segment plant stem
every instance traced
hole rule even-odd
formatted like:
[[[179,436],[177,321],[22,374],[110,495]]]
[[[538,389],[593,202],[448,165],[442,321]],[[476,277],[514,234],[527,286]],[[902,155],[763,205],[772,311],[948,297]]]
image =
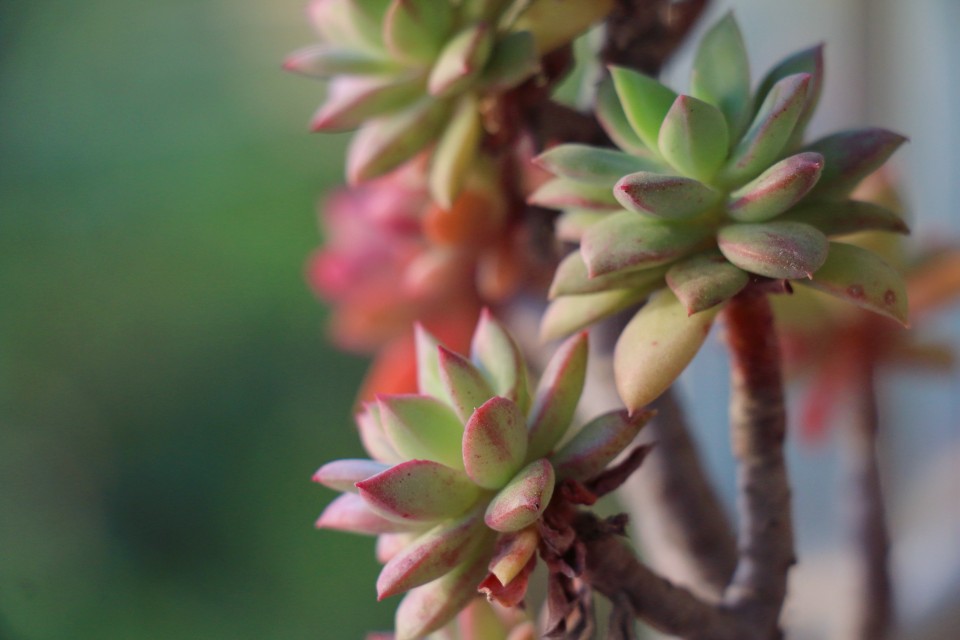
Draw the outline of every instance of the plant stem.
[[[723,603],[750,623],[758,638],[780,638],[779,617],[786,594],[788,570],[795,562],[789,486],[783,450],[786,424],[779,348],[770,304],[763,293],[749,288],[731,300],[726,309],[727,339],[731,355],[731,441],[738,466],[739,560],[732,580],[724,595]]]
[[[877,445],[878,413],[873,364],[866,361],[860,371],[855,415],[848,437],[848,451],[854,503],[852,540],[856,547],[860,569],[858,573],[860,597],[854,637],[860,640],[881,640],[889,636],[893,616],[892,595],[892,582],[888,566],[890,543],[879,471]]]

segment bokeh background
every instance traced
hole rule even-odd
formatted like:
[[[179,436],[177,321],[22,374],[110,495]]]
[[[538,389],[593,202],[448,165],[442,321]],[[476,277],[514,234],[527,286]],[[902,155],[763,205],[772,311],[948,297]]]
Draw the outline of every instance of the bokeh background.
[[[341,182],[343,137],[307,135],[306,124],[323,88],[279,71],[284,54],[312,40],[300,0],[90,0],[80,3],[6,0],[0,4],[0,639],[358,639],[367,628],[389,628],[394,602],[374,603],[375,566],[369,539],[312,530],[313,520],[333,494],[308,482],[320,462],[360,454],[349,416],[365,362],[334,351],[323,339],[324,312],[303,283],[303,261],[319,241],[314,208],[321,192]],[[921,239],[960,237],[956,202],[960,200],[957,49],[960,10],[956,0],[769,2],[734,2],[759,69],[780,55],[822,39],[828,42],[827,114],[814,124],[824,131],[866,120],[912,134],[913,142],[899,161]],[[943,549],[960,538],[960,483],[948,470],[927,479],[949,454],[960,464],[960,378],[902,380],[884,397],[899,400],[893,418],[910,428],[894,439],[894,491],[905,505],[938,490],[934,513],[894,511],[900,531],[934,531]],[[801,471],[797,508],[814,550],[835,548],[830,499],[831,455],[799,450],[792,461]],[[933,584],[921,568],[904,606],[913,620],[935,620],[956,601],[960,560],[954,555]],[[935,331],[958,342],[958,314],[946,314]],[[729,458],[709,452],[710,467],[725,487]],[[698,365],[703,380],[724,373],[708,353]],[[724,391],[699,413],[723,413]],[[727,446],[706,431],[699,433],[712,452]]]

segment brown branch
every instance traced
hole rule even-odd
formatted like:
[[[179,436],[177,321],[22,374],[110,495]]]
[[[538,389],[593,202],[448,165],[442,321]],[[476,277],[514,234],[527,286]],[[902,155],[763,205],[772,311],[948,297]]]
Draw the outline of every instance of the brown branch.
[[[779,617],[786,594],[788,570],[795,562],[789,486],[783,451],[786,424],[779,348],[769,301],[763,293],[749,288],[730,301],[725,311],[727,338],[731,355],[731,440],[738,465],[739,559],[734,577],[724,595],[724,604],[750,622],[757,638],[780,638]]]
[[[729,582],[737,562],[736,543],[728,519],[705,471],[674,391],[670,389],[651,405],[658,413],[646,428],[647,434],[657,445],[635,481],[636,489],[644,494],[648,503],[657,505],[658,512],[650,515],[661,536],[670,541],[685,558],[693,587],[698,593],[720,595]]]
[[[750,631],[730,612],[700,599],[684,588],[676,586],[639,562],[624,539],[602,530],[595,516],[581,513],[575,524],[579,540],[584,543],[586,564],[583,578],[595,589],[613,601],[628,603],[634,615],[660,631],[692,640],[743,640],[751,637]]]
[[[606,41],[601,53],[603,63],[630,67],[651,75],[657,75],[665,61],[681,43],[707,5],[709,0],[619,0],[606,22]]]
[[[852,539],[856,546],[860,568],[858,576],[861,596],[857,613],[854,637],[860,640],[882,640],[889,637],[893,618],[892,583],[888,565],[890,542],[877,457],[878,413],[873,364],[867,361],[861,368],[855,417],[848,438],[848,451],[854,503]]]

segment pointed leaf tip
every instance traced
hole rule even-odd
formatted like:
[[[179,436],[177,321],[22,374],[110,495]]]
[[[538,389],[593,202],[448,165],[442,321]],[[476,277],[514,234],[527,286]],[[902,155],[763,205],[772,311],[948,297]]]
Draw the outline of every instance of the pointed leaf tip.
[[[552,465],[545,458],[533,462],[522,469],[491,501],[486,511],[485,520],[487,526],[496,531],[505,532],[517,531],[528,526],[536,521],[547,507],[553,494],[555,475]]]
[[[448,395],[452,400],[454,408],[461,421],[465,423],[477,408],[496,395],[490,384],[483,375],[470,361],[442,346],[438,346],[440,376]]]
[[[597,475],[632,442],[641,429],[654,414],[650,411],[639,411],[635,409],[630,412],[623,410],[602,415],[585,425],[578,434],[551,457],[558,478],[564,479],[587,480]]]
[[[466,472],[477,485],[489,489],[498,489],[504,486],[521,467],[527,452],[527,435],[524,417],[517,405],[509,399],[497,396],[489,400],[477,409],[466,423],[462,440],[462,457]]]
[[[534,402],[528,419],[529,431],[529,457],[537,458],[547,455],[566,433],[573,419],[585,382],[589,348],[589,341],[587,332],[580,332],[566,340],[552,356],[545,369],[536,392]]]
[[[480,491],[463,472],[429,460],[411,460],[397,465],[377,475],[356,484],[362,498],[376,511],[388,517],[408,521],[428,522],[459,515],[468,510],[480,495]]]

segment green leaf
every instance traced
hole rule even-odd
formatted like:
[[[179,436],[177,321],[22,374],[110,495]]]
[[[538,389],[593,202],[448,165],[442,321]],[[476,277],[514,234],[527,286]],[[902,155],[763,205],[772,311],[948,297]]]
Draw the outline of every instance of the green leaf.
[[[539,459],[531,463],[518,472],[514,478],[491,500],[485,515],[485,521],[488,527],[498,532],[510,532],[517,531],[535,522],[547,507],[553,494],[555,479],[554,469],[546,459]]]
[[[729,225],[721,229],[718,234],[718,245],[724,256],[733,264],[750,273],[777,279],[811,278],[826,260],[829,243],[823,233],[811,226],[802,223],[785,221],[762,223],[741,223]]]
[[[677,297],[683,304],[689,315],[711,308],[731,298],[744,288],[749,283],[749,274],[731,264],[719,251],[709,251],[674,264],[666,274],[666,282]]]
[[[535,458],[546,456],[560,440],[567,431],[573,419],[584,385],[588,355],[588,335],[584,332],[573,336],[561,344],[548,363],[541,377],[527,422],[529,435],[528,457]]]
[[[430,396],[447,403],[450,399],[440,376],[438,349],[441,343],[419,323],[415,323],[415,342],[417,369],[418,390],[421,395]]]
[[[541,319],[540,337],[543,342],[563,337],[585,328],[603,319],[640,303],[653,291],[663,285],[659,282],[633,289],[616,289],[589,294],[560,297],[550,303]]]
[[[391,54],[402,61],[417,63],[430,63],[437,57],[448,37],[454,22],[454,9],[451,3],[432,0],[393,0],[385,16],[383,29],[385,42]]]
[[[450,572],[473,555],[478,544],[490,537],[482,519],[482,512],[477,510],[453,522],[441,524],[419,537],[387,562],[379,574],[376,585],[378,601],[422,585]]]
[[[525,418],[518,406],[511,400],[498,396],[491,399],[476,409],[465,425],[462,442],[462,455],[466,473],[477,485],[487,489],[498,489],[504,486],[522,466],[527,452],[527,434]]]
[[[705,182],[710,182],[726,158],[729,146],[729,133],[723,114],[714,106],[690,96],[679,95],[664,118],[659,132],[658,147],[663,157],[675,168],[686,176]]]
[[[538,188],[528,198],[528,203],[548,208],[559,209],[571,208],[604,211],[615,211],[621,208],[614,195],[612,189],[609,185],[603,186],[560,178],[555,178],[545,183]]]
[[[629,445],[652,416],[654,412],[629,412],[621,410],[602,415],[590,421],[568,442],[550,458],[558,479],[588,480],[599,474],[619,454]]]
[[[403,599],[397,609],[395,620],[395,640],[419,640],[440,629],[449,622],[477,596],[477,586],[488,573],[487,564],[490,558],[484,553],[478,553],[475,559],[461,565],[442,577],[410,591]]]
[[[444,209],[450,209],[464,182],[475,157],[482,135],[482,127],[476,101],[472,96],[465,96],[460,99],[446,128],[438,143],[431,160],[429,175],[429,185],[432,198]]]
[[[872,203],[850,200],[842,201],[825,201],[802,204],[782,215],[779,219],[804,223],[813,226],[828,236],[836,236],[867,231],[882,231],[905,234],[911,231],[899,215],[888,209]]]
[[[750,77],[748,57],[741,32],[731,12],[727,14],[710,29],[702,38],[694,59],[690,86],[692,95],[719,108],[723,114],[733,138],[741,131],[750,106]]]
[[[431,71],[427,86],[430,94],[439,98],[447,97],[464,90],[479,77],[487,63],[493,48],[495,34],[488,25],[480,23],[468,27],[452,38],[444,48]]]
[[[449,104],[427,97],[401,112],[366,122],[354,137],[349,147],[347,161],[347,180],[351,186],[384,174],[404,163],[433,141],[446,122],[449,114]]]
[[[664,266],[650,268],[644,267],[622,270],[590,278],[585,262],[579,251],[573,251],[564,258],[557,267],[549,293],[551,299],[561,296],[588,294],[613,289],[626,289],[641,288],[650,285],[659,285],[668,267]]]
[[[908,325],[908,303],[906,285],[901,275],[873,252],[853,245],[837,243],[830,243],[827,260],[810,281],[802,281],[803,284],[851,303],[865,309],[888,317],[904,325]]]
[[[611,77],[607,76],[600,83],[597,90],[595,112],[600,125],[613,142],[621,149],[632,154],[642,156],[651,156],[651,152],[633,128],[627,118]]]
[[[372,3],[355,0],[347,0],[339,2],[319,1],[310,3],[308,9],[311,21],[324,42],[352,49],[359,49],[382,55],[384,51],[380,21],[385,12],[385,3],[381,2]]]
[[[794,146],[799,143],[802,138],[805,128],[816,108],[822,91],[824,73],[823,44],[818,45],[789,56],[772,69],[760,83],[757,95],[762,98],[766,97],[776,83],[788,76],[800,73],[810,74],[810,85],[799,117],[794,129],[789,146]]]
[[[658,162],[614,150],[573,143],[558,145],[548,150],[533,160],[534,164],[558,176],[575,181],[600,185],[608,188],[625,175],[640,171],[654,171],[663,167]]]
[[[388,59],[374,55],[369,52],[330,44],[321,44],[304,48],[289,55],[282,64],[285,70],[315,78],[328,78],[339,75],[358,74],[392,73],[399,71],[400,67]]]
[[[646,214],[665,220],[684,220],[700,214],[717,204],[722,199],[722,194],[694,179],[644,171],[640,171],[624,176],[614,185],[613,194],[624,208],[634,212]]]
[[[687,228],[643,219],[633,212],[624,211],[610,215],[585,231],[581,244],[581,251],[590,276],[594,277],[636,267],[654,267],[671,262],[691,252],[701,245],[709,234],[711,230],[699,227]]]
[[[372,458],[380,462],[393,463],[402,461],[403,457],[394,449],[386,434],[381,421],[379,411],[379,405],[375,402],[368,402],[363,405],[361,410],[356,414],[355,419],[362,445]]]
[[[884,164],[887,160],[908,138],[882,128],[867,128],[836,133],[821,139],[808,146],[807,150],[817,152],[824,156],[825,164],[820,180],[811,193],[811,197],[830,199],[839,199],[848,196],[861,180]]]
[[[728,214],[736,220],[746,222],[762,222],[775,217],[788,210],[801,200],[817,184],[825,159],[819,154],[811,152],[804,152],[782,160],[740,189],[731,193],[727,207]]]
[[[497,395],[505,397],[516,403],[524,415],[529,407],[530,397],[526,364],[519,348],[508,332],[494,317],[486,307],[482,312],[471,345],[471,359],[488,381]]]
[[[610,216],[610,210],[593,210],[570,208],[561,212],[555,223],[555,236],[562,242],[579,243],[587,229]]]
[[[677,97],[676,93],[652,78],[627,68],[614,66],[610,68],[610,73],[626,118],[634,131],[648,149],[657,150],[659,133],[663,121]]]
[[[434,398],[417,395],[383,395],[378,397],[381,423],[394,449],[406,459],[423,458],[436,461],[453,468],[463,468],[463,463],[460,454],[460,447],[463,431],[463,424],[450,406]]]
[[[441,380],[453,402],[453,406],[462,423],[469,419],[475,409],[496,395],[489,383],[479,370],[468,360],[440,345],[438,349]]]
[[[717,311],[717,307],[689,316],[685,308],[671,291],[665,290],[653,296],[625,327],[616,344],[614,355],[614,369],[617,388],[621,398],[632,413],[660,396],[679,376],[699,350],[705,340]]]
[[[417,78],[390,76],[342,76],[334,79],[330,84],[326,100],[314,115],[310,127],[313,132],[333,132],[353,129],[374,117],[402,110],[415,102],[422,94],[422,82]]]
[[[487,92],[502,92],[514,87],[540,71],[540,61],[536,50],[536,46],[533,36],[528,32],[523,32],[513,32],[499,38],[477,82],[478,89]]]
[[[811,78],[810,74],[794,74],[786,77],[777,82],[766,97],[749,128],[733,151],[729,160],[717,179],[724,184],[734,186],[741,185],[757,176],[781,155],[792,134],[805,106],[809,94]]]
[[[377,475],[357,483],[360,495],[373,509],[387,517],[405,521],[430,522],[461,515],[473,506],[482,492],[463,472],[429,460],[411,460],[399,464]]]

